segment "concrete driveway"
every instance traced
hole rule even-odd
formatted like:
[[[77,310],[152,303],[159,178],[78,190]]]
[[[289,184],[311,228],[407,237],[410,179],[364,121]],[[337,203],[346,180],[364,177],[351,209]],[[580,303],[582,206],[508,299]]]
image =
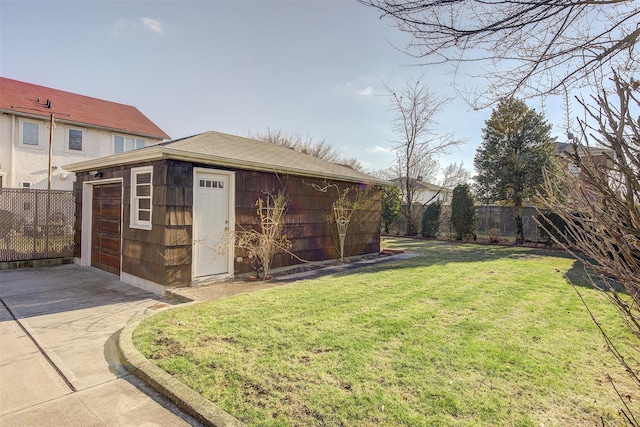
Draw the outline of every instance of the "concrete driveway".
[[[117,276],[96,269],[69,265],[0,271],[0,426],[176,426],[199,425],[195,419],[191,418],[128,372],[120,363],[116,348],[118,332],[133,316],[154,311],[173,302],[120,282]]]

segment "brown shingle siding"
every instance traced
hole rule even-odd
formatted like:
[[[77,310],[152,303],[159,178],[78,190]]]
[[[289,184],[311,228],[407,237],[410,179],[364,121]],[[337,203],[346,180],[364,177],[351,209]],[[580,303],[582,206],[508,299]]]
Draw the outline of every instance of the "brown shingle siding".
[[[188,285],[192,280],[193,192],[193,167],[204,167],[199,163],[165,159],[150,163],[104,168],[103,177],[123,178],[122,270],[127,273],[166,286]],[[345,187],[354,188],[358,183],[332,181],[336,186],[320,192],[316,187],[325,187],[328,183],[322,179],[237,169],[235,173],[235,207],[236,230],[258,228],[256,201],[260,198],[265,199],[268,194],[276,195],[283,190],[290,200],[285,215],[284,232],[291,244],[291,253],[280,253],[274,257],[273,268],[299,264],[300,259],[310,261],[323,261],[337,257],[338,238],[335,223],[328,221],[332,214],[332,206]],[[131,229],[129,225],[130,197],[130,168],[150,164],[154,165],[152,230]],[[345,255],[350,256],[379,251],[380,225],[380,195],[377,191],[372,198],[370,206],[352,222],[346,242]],[[243,261],[234,263],[234,274],[250,273],[252,269],[245,253],[236,250],[236,256],[244,257]],[[76,192],[84,179],[88,179],[88,172],[80,172]]]

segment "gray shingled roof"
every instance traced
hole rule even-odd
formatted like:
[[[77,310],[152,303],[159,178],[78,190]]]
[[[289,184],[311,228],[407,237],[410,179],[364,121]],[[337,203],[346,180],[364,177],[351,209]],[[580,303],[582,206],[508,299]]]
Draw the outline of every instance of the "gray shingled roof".
[[[364,182],[388,185],[386,181],[357,171],[349,167],[328,162],[290,149],[265,142],[218,132],[211,131],[189,137],[171,141],[108,157],[73,164],[66,167],[70,171],[92,170],[116,165],[163,159],[175,159],[202,163],[214,166],[282,173],[355,182]]]

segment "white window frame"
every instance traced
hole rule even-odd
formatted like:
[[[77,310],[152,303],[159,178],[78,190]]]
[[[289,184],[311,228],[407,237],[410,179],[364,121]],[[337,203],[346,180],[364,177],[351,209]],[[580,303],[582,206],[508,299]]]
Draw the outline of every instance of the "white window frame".
[[[34,149],[39,149],[43,148],[42,141],[42,132],[41,125],[42,123],[38,121],[32,120],[21,119],[19,122],[19,146]],[[38,145],[28,144],[24,144],[24,126],[26,123],[33,124],[37,126],[38,130]]]
[[[32,182],[28,181],[21,181],[20,184],[20,188],[23,189],[31,189],[32,187]]]
[[[133,136],[129,136],[121,134],[113,134],[113,154],[119,154],[137,149],[146,147],[147,139],[138,138]],[[121,152],[116,151],[116,138],[123,138],[123,148]],[[126,145],[127,139],[133,140],[133,147],[128,149]],[[143,143],[141,147],[137,147],[139,143]]]
[[[65,151],[71,153],[83,153],[85,150],[85,137],[86,133],[84,129],[79,128],[75,127],[65,127]],[[70,141],[69,134],[72,130],[81,132],[81,150],[71,149],[70,146]]]
[[[131,196],[130,213],[130,228],[152,230],[153,193],[153,166],[131,168],[131,185],[130,192]],[[139,196],[137,193],[137,176],[143,174],[150,174],[149,189],[149,196]],[[149,220],[140,220],[138,214],[143,211],[149,211]],[[140,201],[149,199],[149,209],[140,209]]]
[[[571,175],[574,176],[574,177],[579,175],[580,173],[580,168],[573,163],[569,161],[568,165],[568,169]]]

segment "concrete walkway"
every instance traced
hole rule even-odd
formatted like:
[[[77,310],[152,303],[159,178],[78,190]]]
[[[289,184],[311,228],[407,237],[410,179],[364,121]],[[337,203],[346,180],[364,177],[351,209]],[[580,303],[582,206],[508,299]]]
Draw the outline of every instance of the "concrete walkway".
[[[128,372],[120,362],[117,350],[118,332],[134,317],[148,314],[173,303],[165,299],[120,282],[116,276],[96,269],[67,265],[0,271],[0,426],[183,426],[200,424]]]

